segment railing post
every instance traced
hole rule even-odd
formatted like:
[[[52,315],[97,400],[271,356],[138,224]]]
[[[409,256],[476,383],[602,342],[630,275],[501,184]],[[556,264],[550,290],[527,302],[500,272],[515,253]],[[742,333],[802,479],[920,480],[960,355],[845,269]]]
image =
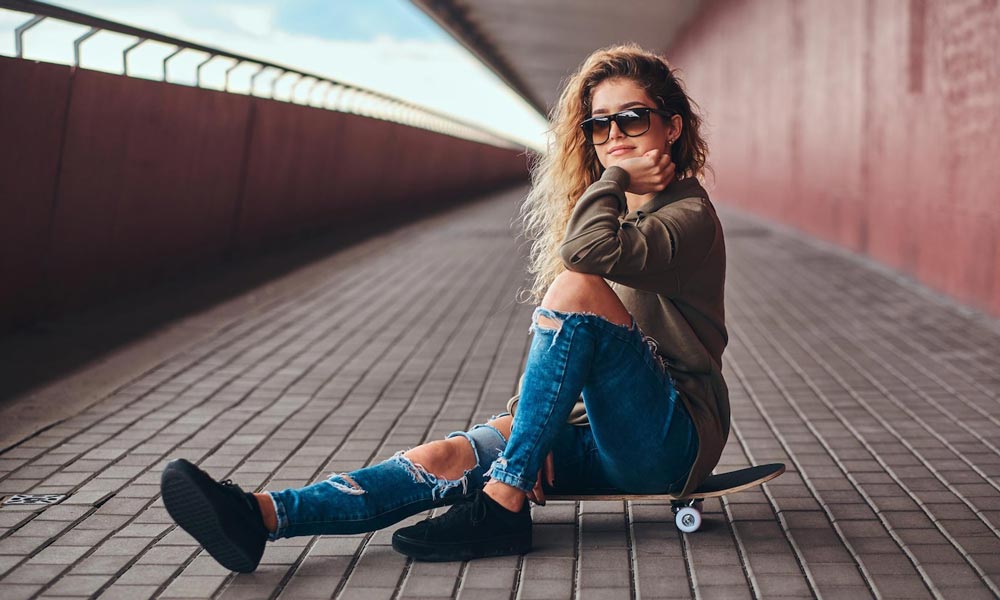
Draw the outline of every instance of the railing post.
[[[74,67],[80,67],[81,49],[82,43],[100,31],[101,30],[93,27],[90,30],[74,40],[73,44],[74,46]]]
[[[229,92],[230,73],[244,62],[238,59],[234,64],[225,71],[224,88],[227,93]]]
[[[178,46],[175,51],[166,56],[162,61],[163,81],[167,83],[167,75],[168,61],[170,60],[186,49],[182,46]]]
[[[129,76],[128,67],[128,54],[133,50],[139,46],[147,41],[145,38],[140,37],[137,41],[123,50],[123,71],[124,75]]]
[[[254,97],[255,93],[256,81],[259,76],[263,73],[266,67],[263,65],[257,64],[258,67],[255,73],[251,76],[250,81],[250,86],[249,95]]]
[[[23,58],[23,35],[26,31],[39,23],[47,17],[44,16],[36,15],[15,29],[15,54],[16,58]]]
[[[197,65],[196,70],[196,87],[202,88],[201,81],[201,71],[204,66],[205,65],[217,56],[214,54],[209,54],[208,58],[207,58]]]

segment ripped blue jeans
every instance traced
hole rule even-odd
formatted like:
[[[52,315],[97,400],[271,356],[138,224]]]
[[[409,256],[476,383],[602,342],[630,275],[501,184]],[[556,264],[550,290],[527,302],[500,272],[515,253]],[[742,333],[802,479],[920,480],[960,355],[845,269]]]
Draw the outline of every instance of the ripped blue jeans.
[[[269,539],[320,534],[351,534],[382,529],[409,516],[454,501],[492,478],[527,491],[533,487],[543,460],[552,450],[556,476],[553,492],[621,491],[632,493],[674,492],[682,488],[699,449],[697,435],[671,378],[634,321],[629,327],[614,324],[597,315],[561,312],[539,307],[533,315],[532,339],[509,440],[490,425],[478,425],[468,431],[449,434],[468,438],[478,462],[457,481],[438,478],[400,453],[379,464],[343,474],[301,488],[270,492],[277,513],[278,527]],[[590,425],[577,426],[566,423],[572,409],[582,396]],[[538,324],[540,315],[551,321]]]

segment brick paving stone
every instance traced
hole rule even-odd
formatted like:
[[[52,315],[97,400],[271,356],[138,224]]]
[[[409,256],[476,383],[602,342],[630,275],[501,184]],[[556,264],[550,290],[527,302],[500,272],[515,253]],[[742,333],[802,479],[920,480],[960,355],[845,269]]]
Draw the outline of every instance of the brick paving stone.
[[[45,548],[32,557],[31,561],[37,564],[69,565],[74,563],[91,549],[85,546],[56,546],[52,545]]]
[[[638,595],[643,598],[683,599],[687,599],[692,597],[686,576],[682,575],[678,576],[670,576],[668,573],[663,575],[655,577],[640,577],[638,584]]]
[[[158,586],[170,580],[178,571],[176,567],[169,565],[151,565],[133,564],[123,573],[116,578],[116,583],[120,583],[126,585],[144,585],[153,584]],[[210,573],[214,575],[223,575],[228,574],[228,570],[224,573]],[[204,574],[202,573],[192,573],[195,574]]]
[[[143,564],[174,565],[184,564],[192,555],[197,553],[200,549],[196,546],[170,546],[159,544],[145,551],[139,558],[137,562]]]
[[[994,579],[1000,578],[1000,555],[995,551],[991,553],[972,553],[967,555],[988,574]]]
[[[12,584],[7,584],[0,581],[0,596],[6,600],[25,600],[35,596],[42,589],[42,585]]]
[[[565,580],[549,579],[541,579],[539,580],[523,580],[518,590],[518,598],[525,600],[556,600],[564,598],[568,598],[572,596],[573,583],[572,579]]]
[[[723,600],[743,600],[751,598],[751,592],[746,586],[738,585],[714,585],[700,584],[697,589],[702,597]]]
[[[361,588],[345,589],[339,598],[343,600],[388,600],[393,597],[395,590],[390,588],[365,588]]]
[[[825,590],[831,587],[850,586],[864,586],[864,579],[857,565],[853,564],[835,563],[816,563],[809,565],[810,573],[814,580],[821,589]]]
[[[578,590],[578,597],[585,600],[615,600],[629,596],[629,590],[625,589],[596,588],[594,589],[584,589]]]
[[[629,571],[620,569],[581,568],[579,574],[578,585],[581,589],[594,588],[607,588],[628,589],[630,584]]]
[[[152,543],[152,539],[142,538],[128,538],[115,536],[105,541],[95,549],[94,555],[101,556],[136,556],[141,554],[143,550]]]
[[[281,593],[280,597],[289,599],[302,598],[310,599],[319,598],[325,599],[330,598],[332,593],[338,586],[340,579],[339,573],[336,577],[327,578],[315,577],[294,577],[286,584]]]
[[[552,557],[573,557],[575,552],[575,538],[576,534],[573,525],[535,525],[533,532],[533,555]]]
[[[204,598],[212,596],[216,590],[220,587],[226,578],[225,576],[184,576],[173,579],[163,592],[160,598]]]
[[[146,600],[153,597],[159,587],[152,585],[126,585],[115,583],[100,594],[101,600]]]
[[[3,583],[24,584],[46,584],[56,578],[66,570],[66,565],[58,564],[24,564],[12,570],[3,577]]]
[[[30,537],[51,538],[55,537],[69,526],[69,523],[62,521],[44,521],[36,518],[18,529],[18,537],[25,536]]]
[[[787,550],[779,554],[755,551],[747,556],[751,568],[754,574],[796,574],[801,573],[801,568],[794,556],[790,551]]]
[[[469,565],[462,582],[462,589],[500,589],[509,592],[513,588],[516,577],[516,571],[509,569],[488,567],[484,568],[479,567],[474,561]]]
[[[811,589],[804,576],[800,574],[769,574],[758,577],[757,582],[760,596],[766,598],[781,596],[807,597],[812,594]]]
[[[404,582],[401,593],[405,596],[410,597],[451,597],[455,588],[457,576],[408,576]]]
[[[167,531],[169,528],[173,527],[173,523],[168,524],[146,523],[133,523],[121,529],[115,534],[117,538],[143,538],[152,539]]]
[[[284,570],[259,570],[252,573],[235,575],[230,579],[221,594],[223,596],[239,598],[243,595],[260,594],[261,592],[268,593],[275,588],[286,574]]]
[[[134,557],[127,556],[90,556],[74,564],[73,568],[73,572],[77,574],[105,574],[109,575],[117,573],[129,563]]]
[[[879,575],[873,577],[873,584],[883,597],[903,599],[908,598],[928,598],[932,597],[931,593],[922,581],[920,577],[909,575]]]
[[[942,589],[956,587],[971,587],[980,583],[979,577],[971,567],[963,564],[927,564],[922,566],[937,586]]]
[[[86,597],[95,593],[108,582],[107,576],[97,575],[68,575],[61,578],[53,585],[45,591],[45,595],[56,596],[81,596]]]
[[[404,565],[400,564],[398,569],[390,569],[378,566],[369,566],[364,564],[360,564],[353,569],[347,582],[350,587],[384,587],[395,588],[402,574]]]
[[[22,556],[0,555],[0,575],[4,574],[11,570],[15,565],[19,564],[22,560]]]
[[[460,600],[508,600],[511,596],[511,589],[509,586],[502,588],[492,588],[488,589],[480,588],[468,588],[464,587],[459,589],[456,597]]]
[[[838,600],[858,600],[862,598],[868,598],[872,597],[872,592],[867,586],[840,586],[836,586],[822,589],[822,596],[825,600],[829,599]]]

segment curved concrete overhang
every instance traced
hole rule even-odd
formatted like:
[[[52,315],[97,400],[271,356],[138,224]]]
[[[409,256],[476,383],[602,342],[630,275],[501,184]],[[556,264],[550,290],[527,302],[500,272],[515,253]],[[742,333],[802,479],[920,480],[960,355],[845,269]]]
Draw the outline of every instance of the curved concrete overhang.
[[[613,2],[589,0],[411,0],[430,16],[540,112],[546,114],[557,98],[562,81],[595,49],[616,43],[635,42],[649,49],[664,52],[668,50],[678,32],[699,10],[703,0],[620,0]]]

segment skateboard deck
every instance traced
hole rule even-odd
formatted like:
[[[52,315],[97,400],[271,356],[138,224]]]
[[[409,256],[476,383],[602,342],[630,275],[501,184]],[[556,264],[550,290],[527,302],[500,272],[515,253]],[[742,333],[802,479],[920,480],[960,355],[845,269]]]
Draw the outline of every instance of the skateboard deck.
[[[781,463],[771,463],[712,475],[705,479],[699,487],[689,495],[681,496],[666,494],[630,494],[622,492],[577,493],[573,494],[546,493],[546,500],[671,500],[677,526],[681,531],[690,532],[697,530],[701,523],[701,503],[704,499],[723,496],[760,485],[777,477],[785,471],[785,465]]]

